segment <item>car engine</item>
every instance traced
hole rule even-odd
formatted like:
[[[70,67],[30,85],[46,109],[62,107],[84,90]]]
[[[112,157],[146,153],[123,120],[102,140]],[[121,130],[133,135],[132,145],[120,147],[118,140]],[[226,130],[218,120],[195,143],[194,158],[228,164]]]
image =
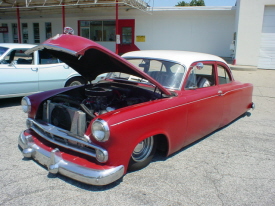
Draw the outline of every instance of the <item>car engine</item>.
[[[55,126],[71,132],[72,133],[79,136],[83,136],[90,121],[100,115],[125,107],[160,98],[162,95],[153,91],[130,85],[127,86],[113,83],[111,84],[108,83],[104,84],[88,85],[71,90],[54,96],[44,102],[42,112],[36,116],[41,118],[42,120]]]

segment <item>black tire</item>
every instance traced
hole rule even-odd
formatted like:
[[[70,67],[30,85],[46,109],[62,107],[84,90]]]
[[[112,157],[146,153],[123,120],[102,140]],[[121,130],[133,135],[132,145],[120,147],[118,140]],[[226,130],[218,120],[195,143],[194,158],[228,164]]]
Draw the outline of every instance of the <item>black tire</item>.
[[[85,83],[85,80],[83,78],[79,77],[74,77],[70,79],[66,82],[65,87],[74,86],[81,85]]]
[[[156,151],[156,141],[154,137],[152,136],[151,136],[140,142],[135,148],[131,156],[128,167],[128,171],[134,171],[139,170],[149,165]]]

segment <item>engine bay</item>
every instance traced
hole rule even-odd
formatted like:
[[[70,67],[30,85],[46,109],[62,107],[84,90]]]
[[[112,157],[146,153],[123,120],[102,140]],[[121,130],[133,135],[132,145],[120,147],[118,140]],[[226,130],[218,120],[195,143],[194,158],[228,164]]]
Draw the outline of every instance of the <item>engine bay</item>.
[[[72,132],[73,134],[83,135],[87,127],[91,120],[105,113],[129,106],[154,100],[165,97],[161,93],[143,87],[139,87],[135,85],[129,85],[112,82],[107,82],[105,83],[101,83],[94,85],[83,85],[82,87],[78,87],[63,93],[58,94],[48,99],[44,102],[42,112],[37,113],[37,117],[53,125]]]

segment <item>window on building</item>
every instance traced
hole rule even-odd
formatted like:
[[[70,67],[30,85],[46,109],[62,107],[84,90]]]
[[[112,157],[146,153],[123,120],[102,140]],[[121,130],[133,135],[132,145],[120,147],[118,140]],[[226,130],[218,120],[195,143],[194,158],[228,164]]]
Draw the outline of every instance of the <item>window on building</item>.
[[[80,21],[80,35],[86,38],[88,38],[94,41],[115,41],[115,21]]]
[[[122,44],[131,44],[132,42],[132,27],[123,27],[122,30]]]
[[[3,42],[4,43],[8,43],[9,42],[8,33],[9,32],[4,32],[3,34],[2,32]],[[4,27],[8,28],[8,24],[4,23],[3,22],[1,26]]]
[[[33,27],[34,39],[34,43],[40,43],[40,34],[39,27],[39,23],[33,23]]]
[[[23,39],[23,43],[28,43],[28,24],[26,23],[22,23],[22,31]]]
[[[14,43],[18,43],[18,36],[17,23],[12,23],[12,35],[13,41]]]
[[[105,33],[105,35],[103,41],[115,41],[115,21],[103,21],[103,30]]]
[[[45,24],[46,38],[47,39],[51,38],[52,36],[52,27],[51,22],[46,22]]]

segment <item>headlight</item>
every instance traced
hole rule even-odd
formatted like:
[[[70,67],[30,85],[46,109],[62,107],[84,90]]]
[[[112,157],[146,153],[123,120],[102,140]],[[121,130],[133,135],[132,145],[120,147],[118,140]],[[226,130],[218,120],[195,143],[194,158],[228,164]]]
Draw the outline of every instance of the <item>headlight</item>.
[[[104,142],[108,140],[110,135],[109,127],[108,126],[107,122],[105,122],[105,121],[101,119],[98,119],[94,121],[92,125],[92,133],[96,140],[100,142]]]
[[[22,110],[26,113],[29,113],[31,110],[31,103],[28,97],[23,97],[21,101]]]

